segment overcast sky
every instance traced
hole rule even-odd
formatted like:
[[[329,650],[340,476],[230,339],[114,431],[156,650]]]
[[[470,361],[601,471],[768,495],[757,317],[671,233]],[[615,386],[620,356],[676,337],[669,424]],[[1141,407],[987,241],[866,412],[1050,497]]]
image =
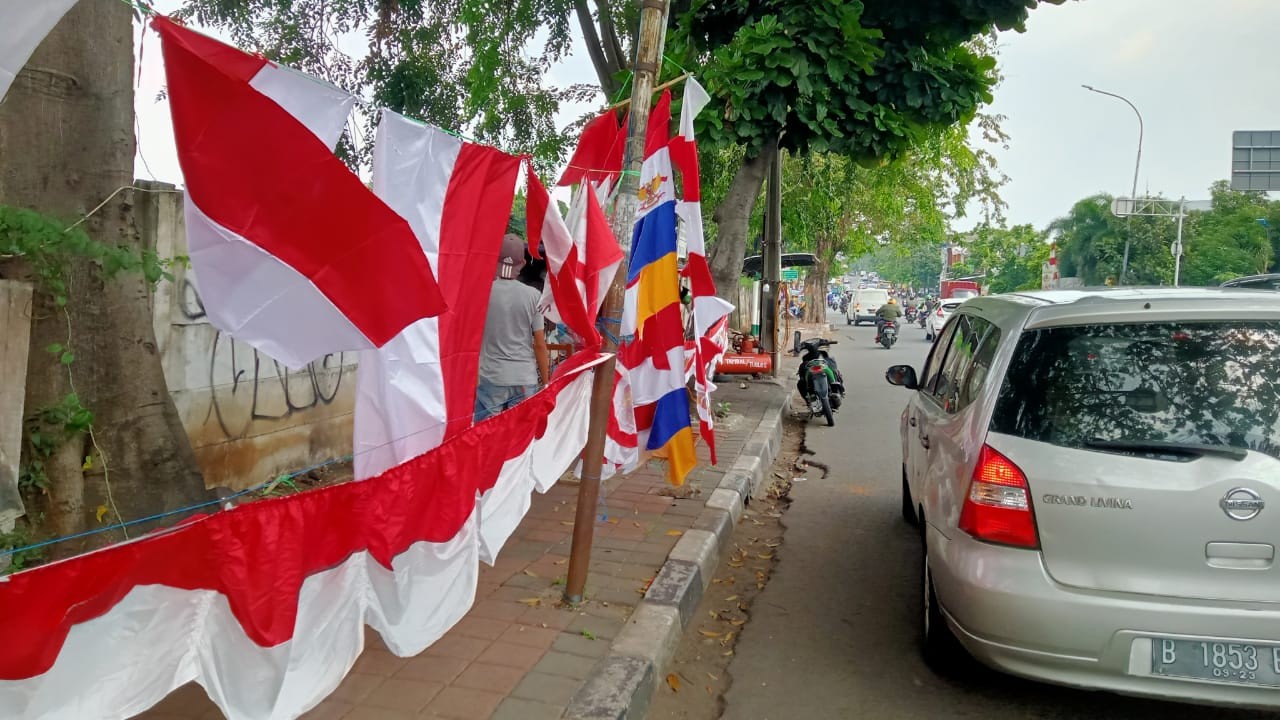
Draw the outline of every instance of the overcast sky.
[[[1006,116],[1003,126],[1012,139],[1008,150],[995,149],[1003,172],[1011,179],[1003,191],[1009,223],[1031,223],[1040,228],[1067,211],[1074,201],[1098,191],[1127,195],[1132,182],[1137,140],[1137,120],[1132,110],[1120,100],[1087,92],[1082,83],[1125,96],[1141,110],[1146,128],[1138,190],[1191,199],[1207,198],[1210,182],[1229,177],[1231,132],[1238,129],[1280,130],[1280,55],[1276,50],[1276,34],[1280,27],[1280,0],[1070,0],[1062,6],[1045,5],[1032,12],[1026,34],[1006,33],[1001,38],[1000,64],[1005,77],[990,111]],[[137,98],[141,153],[151,171],[138,162],[137,175],[180,183],[166,103],[154,101],[163,81],[158,39],[150,33],[143,57],[142,79]],[[552,70],[556,82],[596,82],[580,42],[574,57]],[[559,120],[565,125],[590,108],[590,104],[567,108]],[[163,12],[179,6],[178,0],[162,0],[156,4]]]

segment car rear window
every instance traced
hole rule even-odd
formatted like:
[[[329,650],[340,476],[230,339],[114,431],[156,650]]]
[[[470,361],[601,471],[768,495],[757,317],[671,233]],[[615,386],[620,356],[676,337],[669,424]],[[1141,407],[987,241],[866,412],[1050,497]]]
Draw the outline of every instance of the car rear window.
[[[880,291],[872,290],[870,291],[862,291],[858,297],[858,302],[862,304],[882,304],[886,303],[888,299],[888,295],[887,291]]]
[[[1280,450],[1280,322],[1205,322],[1116,325],[1091,325],[1027,331],[1018,341],[990,426],[993,431],[1068,447],[1081,447],[1092,441],[1204,443],[1252,449],[1276,456]]]
[[[959,308],[964,302],[958,301],[956,302],[943,302],[941,308],[946,312],[953,312]]]

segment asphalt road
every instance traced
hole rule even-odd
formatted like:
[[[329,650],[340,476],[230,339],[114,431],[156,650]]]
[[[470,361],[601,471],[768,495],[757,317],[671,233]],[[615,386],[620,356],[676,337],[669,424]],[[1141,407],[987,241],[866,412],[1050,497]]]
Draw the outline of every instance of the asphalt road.
[[[1064,688],[1025,681],[979,668],[963,670],[944,678],[928,668],[919,657],[919,539],[900,517],[899,495],[901,458],[898,423],[908,392],[885,384],[884,369],[894,363],[922,364],[929,346],[918,326],[905,327],[900,343],[889,351],[873,345],[873,327],[846,328],[841,317],[834,336],[841,342],[832,350],[851,392],[832,429],[819,419],[810,421],[805,440],[816,461],[830,465],[831,475],[823,480],[816,471],[792,489],[793,504],[782,519],[787,529],[778,566],[763,593],[757,598],[729,669],[732,680],[723,717],[729,720],[786,720],[816,718],[1035,718],[1243,720],[1277,715],[1188,706]]]

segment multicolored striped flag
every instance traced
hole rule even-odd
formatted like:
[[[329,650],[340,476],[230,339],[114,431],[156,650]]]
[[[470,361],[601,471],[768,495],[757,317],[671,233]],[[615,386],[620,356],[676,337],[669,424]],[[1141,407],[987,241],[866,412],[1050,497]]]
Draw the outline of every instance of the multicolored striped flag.
[[[615,411],[626,415],[626,395],[629,390],[634,416],[634,448],[668,460],[667,480],[679,486],[696,463],[685,382],[685,344],[679,292],[676,221],[676,201],[669,143],[671,95],[665,91],[650,116],[638,193],[640,205],[633,233],[622,328],[623,336],[633,338],[619,349],[619,365],[626,376],[615,391]],[[615,418],[616,427],[625,427],[629,418]],[[619,404],[617,393],[623,393]]]
[[[680,171],[683,197],[677,205],[677,214],[684,229],[688,256],[682,274],[689,280],[694,324],[694,338],[685,345],[693,355],[691,372],[694,376],[701,436],[708,447],[711,463],[716,464],[716,457],[711,396],[715,388],[710,379],[715,365],[728,348],[727,334],[728,316],[735,309],[732,304],[718,297],[707,259],[700,201],[700,174],[694,130],[694,119],[710,100],[709,94],[691,77],[686,80],[681,111],[680,133],[669,142],[671,160]]]

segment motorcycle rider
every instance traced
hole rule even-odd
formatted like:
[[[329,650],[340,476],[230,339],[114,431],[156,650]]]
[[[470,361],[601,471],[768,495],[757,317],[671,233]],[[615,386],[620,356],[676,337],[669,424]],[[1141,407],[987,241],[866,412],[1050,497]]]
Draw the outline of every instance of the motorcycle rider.
[[[890,298],[887,302],[878,309],[876,315],[877,319],[876,324],[876,335],[875,342],[879,343],[882,330],[886,323],[890,321],[897,322],[902,316],[902,309],[897,303],[895,298]]]

